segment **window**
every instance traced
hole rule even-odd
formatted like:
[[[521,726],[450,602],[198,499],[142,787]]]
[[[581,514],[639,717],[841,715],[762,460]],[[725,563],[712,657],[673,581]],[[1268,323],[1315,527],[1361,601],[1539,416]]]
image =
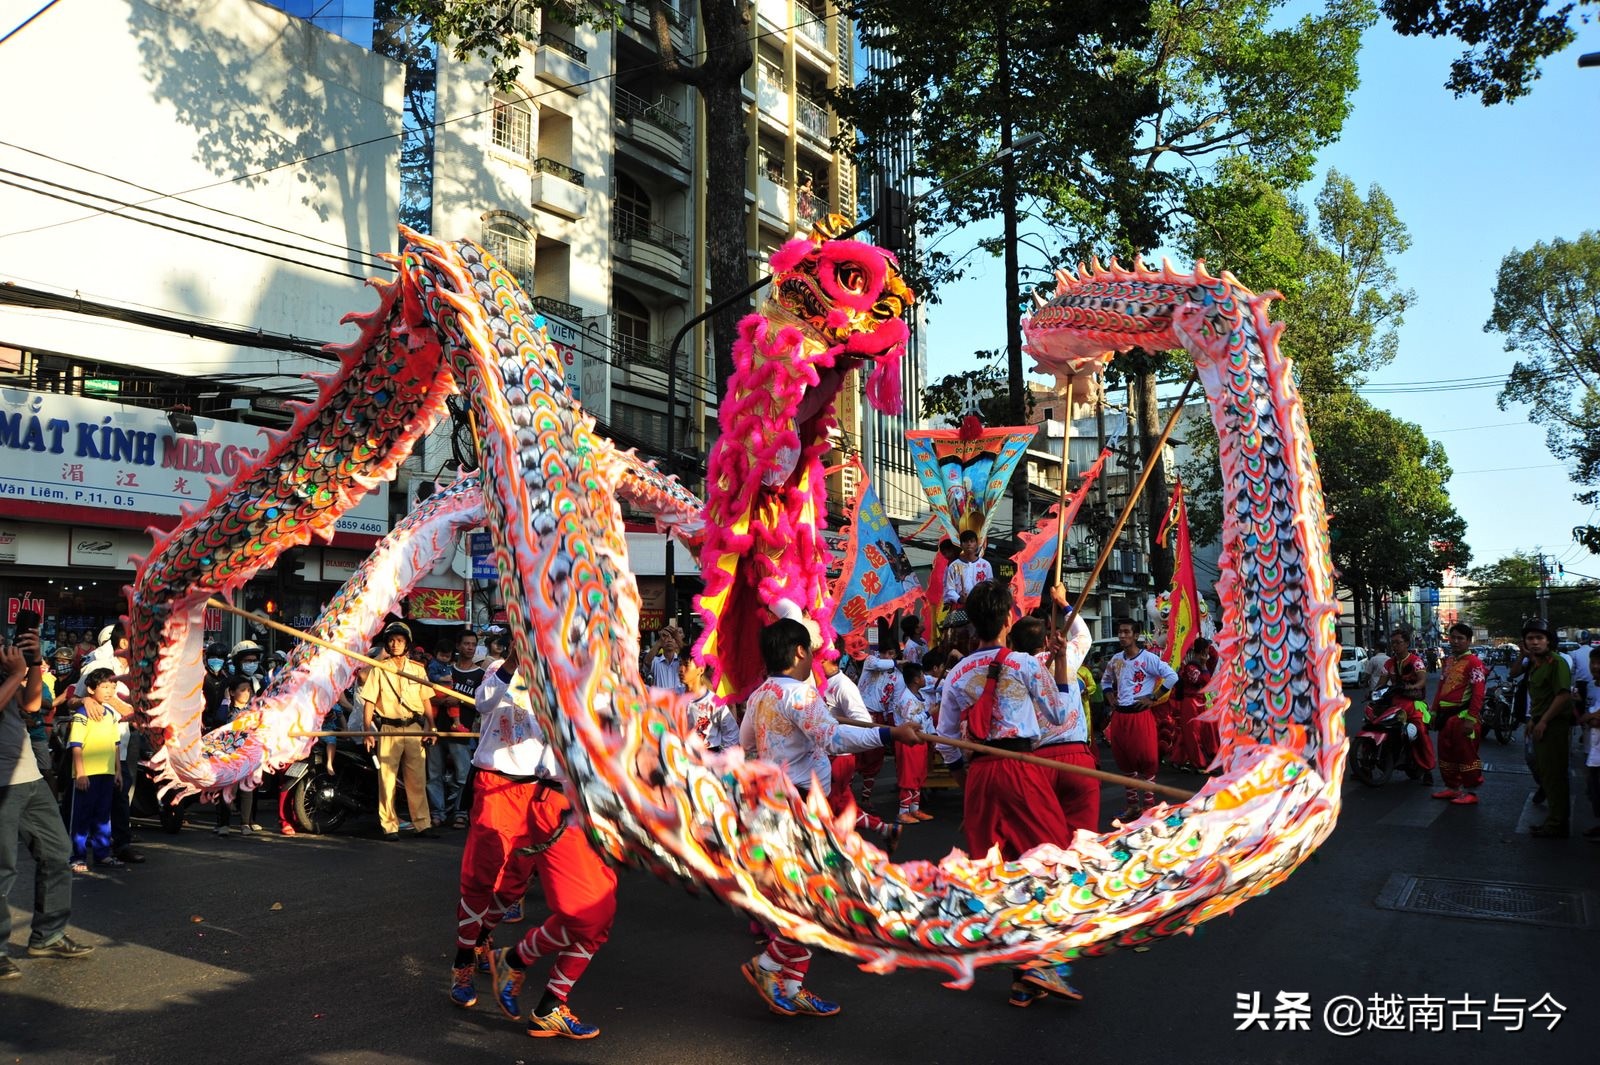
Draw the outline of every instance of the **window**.
[[[651,195],[638,181],[621,172],[617,176],[617,193],[614,208],[619,216],[628,216],[632,219],[647,226],[652,220],[653,215]]]
[[[486,223],[483,241],[485,247],[518,281],[526,291],[532,291],[533,267],[532,246],[525,228],[517,222],[503,218],[498,218]]]
[[[494,146],[510,152],[521,158],[531,157],[532,137],[532,108],[519,96],[504,92],[495,92],[494,97],[493,124],[492,138]]]
[[[1046,407],[1042,409],[1043,418],[1046,420],[1050,420],[1054,418],[1054,407]]]
[[[614,346],[620,362],[627,367],[641,364],[660,365],[662,361],[651,342],[651,316],[649,308],[635,296],[623,290],[616,290],[614,297]]]

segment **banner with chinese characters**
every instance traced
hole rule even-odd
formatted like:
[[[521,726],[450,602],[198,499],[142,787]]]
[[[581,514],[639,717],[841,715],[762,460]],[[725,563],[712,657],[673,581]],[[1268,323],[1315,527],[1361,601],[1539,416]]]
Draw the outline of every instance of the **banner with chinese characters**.
[[[0,501],[16,504],[19,517],[30,503],[51,507],[63,505],[146,515],[179,515],[183,507],[203,506],[210,496],[209,478],[229,480],[261,456],[269,444],[263,428],[197,417],[193,434],[176,434],[165,411],[69,395],[0,388]],[[337,522],[336,531],[381,536],[388,532],[388,482],[381,482]]]
[[[938,517],[947,537],[955,541],[964,529],[971,529],[983,538],[990,512],[1003,496],[1012,473],[1035,436],[1036,426],[987,428],[974,416],[967,416],[959,429],[920,431],[906,434],[915,468],[933,513]]]
[[[835,608],[833,627],[837,633],[863,633],[872,622],[901,610],[911,609],[922,594],[921,586],[873,487],[863,470],[859,476],[857,493],[846,529],[847,540],[838,581],[831,587]]]
[[[1024,616],[1037,607],[1053,566],[1057,542],[1064,543],[1065,533],[1059,528],[1063,522],[1066,530],[1070,530],[1094,480],[1099,476],[1110,453],[1107,447],[1100,454],[1069,499],[1065,515],[1056,519],[1060,504],[1053,505],[1038,530],[1021,534],[1022,548],[1012,557],[1017,567],[1012,582],[1012,588],[1017,608]]]

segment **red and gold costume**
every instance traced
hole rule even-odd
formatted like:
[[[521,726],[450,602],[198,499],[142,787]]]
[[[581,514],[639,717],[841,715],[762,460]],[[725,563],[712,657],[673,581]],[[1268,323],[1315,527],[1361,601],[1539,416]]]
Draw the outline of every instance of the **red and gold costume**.
[[[1481,735],[1481,717],[1487,673],[1484,663],[1474,654],[1469,652],[1448,660],[1431,710],[1434,716],[1443,720],[1438,747],[1438,764],[1446,788],[1473,790],[1482,784],[1482,764],[1478,754]]]
[[[1385,665],[1385,674],[1391,698],[1404,708],[1408,719],[1416,728],[1416,735],[1412,742],[1412,753],[1417,766],[1425,772],[1431,772],[1436,764],[1435,752],[1428,731],[1430,716],[1425,700],[1426,670],[1422,660],[1415,652],[1408,652],[1403,656],[1392,656]]]

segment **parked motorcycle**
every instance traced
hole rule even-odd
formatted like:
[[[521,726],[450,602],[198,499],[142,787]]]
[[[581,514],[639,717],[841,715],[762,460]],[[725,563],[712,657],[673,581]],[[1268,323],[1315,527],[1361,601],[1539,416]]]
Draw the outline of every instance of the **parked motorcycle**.
[[[315,749],[310,756],[285,770],[285,785],[291,789],[287,807],[299,831],[320,834],[336,831],[353,815],[368,813],[376,815],[379,804],[379,779],[374,758],[364,747],[360,739],[340,738],[336,745],[333,772],[327,770],[324,751]]]
[[[1509,743],[1516,728],[1513,706],[1515,684],[1509,681],[1502,681],[1487,689],[1481,714],[1481,725],[1485,734],[1492,732],[1499,743],[1504,745]]]
[[[1362,784],[1372,787],[1383,786],[1396,769],[1401,769],[1411,780],[1420,777],[1423,771],[1415,762],[1411,747],[1412,738],[1408,731],[1407,700],[1397,696],[1391,700],[1389,687],[1374,690],[1371,700],[1365,708],[1363,728],[1352,742],[1351,760],[1352,772]]]

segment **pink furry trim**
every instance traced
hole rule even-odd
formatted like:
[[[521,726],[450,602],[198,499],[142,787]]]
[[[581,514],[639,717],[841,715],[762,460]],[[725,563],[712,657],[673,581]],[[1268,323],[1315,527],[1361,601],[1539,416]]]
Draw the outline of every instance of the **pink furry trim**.
[[[876,410],[891,414],[899,414],[902,408],[902,394],[900,364],[900,354],[896,353],[882,358],[867,377],[867,399]]]
[[[825,268],[817,272],[823,290],[839,305],[857,311],[870,311],[881,293],[887,277],[888,267],[880,250],[872,246],[852,241],[831,241],[821,246],[820,256]],[[864,273],[865,281],[860,292],[853,292],[841,286],[838,281],[838,265],[854,265]]]
[[[790,272],[810,254],[816,251],[817,245],[809,238],[797,238],[787,242],[772,255],[769,261],[770,271],[775,275]]]

